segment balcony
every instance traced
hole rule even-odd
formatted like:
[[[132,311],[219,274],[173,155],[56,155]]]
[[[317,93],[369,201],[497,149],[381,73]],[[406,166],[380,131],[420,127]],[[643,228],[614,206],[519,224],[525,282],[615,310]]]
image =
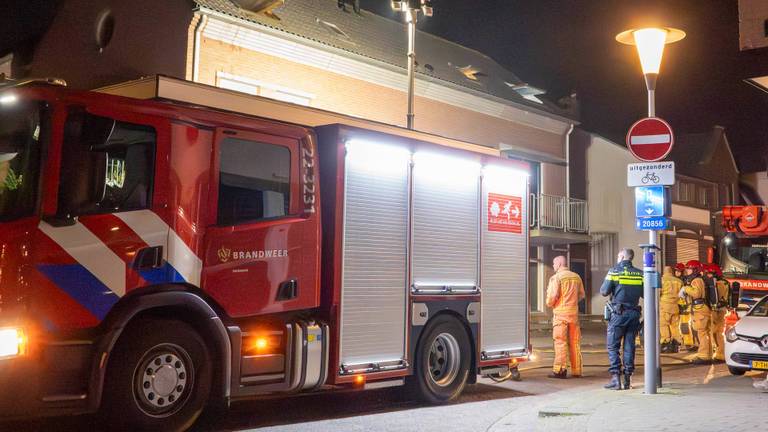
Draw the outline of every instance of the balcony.
[[[588,206],[587,201],[559,196],[543,194],[530,194],[530,213],[531,245],[557,244],[580,243],[589,241]]]

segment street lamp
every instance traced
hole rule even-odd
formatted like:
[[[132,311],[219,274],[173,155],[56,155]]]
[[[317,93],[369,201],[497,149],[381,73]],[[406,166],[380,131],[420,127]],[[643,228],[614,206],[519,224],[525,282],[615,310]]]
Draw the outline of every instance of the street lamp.
[[[415,47],[416,25],[420,11],[426,16],[432,16],[432,0],[393,0],[391,3],[392,8],[396,11],[405,13],[407,25],[408,33],[408,102],[407,125],[408,129],[414,129],[414,109],[415,87],[415,64],[416,62]]]
[[[653,28],[632,29],[622,32],[616,36],[616,40],[623,44],[636,46],[639,56],[648,92],[648,117],[655,117],[655,95],[656,83],[659,72],[665,44],[681,41],[686,35],[684,31],[678,29],[667,27]]]
[[[644,249],[644,303],[643,308],[646,312],[644,316],[644,393],[649,394],[656,394],[658,388],[661,384],[661,374],[659,348],[659,329],[657,321],[659,314],[658,297],[656,291],[659,283],[655,260],[657,234],[656,230],[649,230],[649,244],[640,246]],[[623,44],[636,46],[639,55],[648,93],[648,117],[656,117],[655,100],[655,90],[665,45],[682,40],[686,33],[678,29],[668,27],[631,29],[617,35],[616,40]]]

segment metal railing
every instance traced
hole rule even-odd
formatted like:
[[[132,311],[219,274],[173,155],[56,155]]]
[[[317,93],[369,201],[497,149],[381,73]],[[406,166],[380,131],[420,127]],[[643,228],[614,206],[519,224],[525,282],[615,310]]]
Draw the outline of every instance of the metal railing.
[[[586,233],[589,231],[588,216],[588,205],[586,200],[574,199],[573,198],[568,201],[569,213],[567,223],[567,231]]]
[[[588,218],[588,205],[587,201],[578,199],[567,199],[566,197],[544,194],[530,194],[530,227],[535,228],[559,230],[573,232],[585,233],[589,231]]]

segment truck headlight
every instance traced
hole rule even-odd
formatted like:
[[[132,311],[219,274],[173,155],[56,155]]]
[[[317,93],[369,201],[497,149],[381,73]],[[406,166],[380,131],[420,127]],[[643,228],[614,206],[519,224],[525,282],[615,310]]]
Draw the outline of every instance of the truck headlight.
[[[0,328],[0,359],[5,359],[22,355],[26,352],[27,338],[22,328]]]
[[[738,340],[739,338],[736,332],[735,327],[730,327],[725,333],[725,337],[728,342],[734,342]]]

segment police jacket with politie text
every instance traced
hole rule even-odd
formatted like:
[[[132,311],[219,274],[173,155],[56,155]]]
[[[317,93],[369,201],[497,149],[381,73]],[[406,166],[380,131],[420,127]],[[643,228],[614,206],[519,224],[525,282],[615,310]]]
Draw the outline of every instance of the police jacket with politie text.
[[[639,300],[643,294],[643,274],[642,270],[635,268],[630,260],[624,260],[609,270],[600,290],[601,296],[611,296],[611,303],[615,305],[622,305],[626,308],[638,308],[639,304]]]

